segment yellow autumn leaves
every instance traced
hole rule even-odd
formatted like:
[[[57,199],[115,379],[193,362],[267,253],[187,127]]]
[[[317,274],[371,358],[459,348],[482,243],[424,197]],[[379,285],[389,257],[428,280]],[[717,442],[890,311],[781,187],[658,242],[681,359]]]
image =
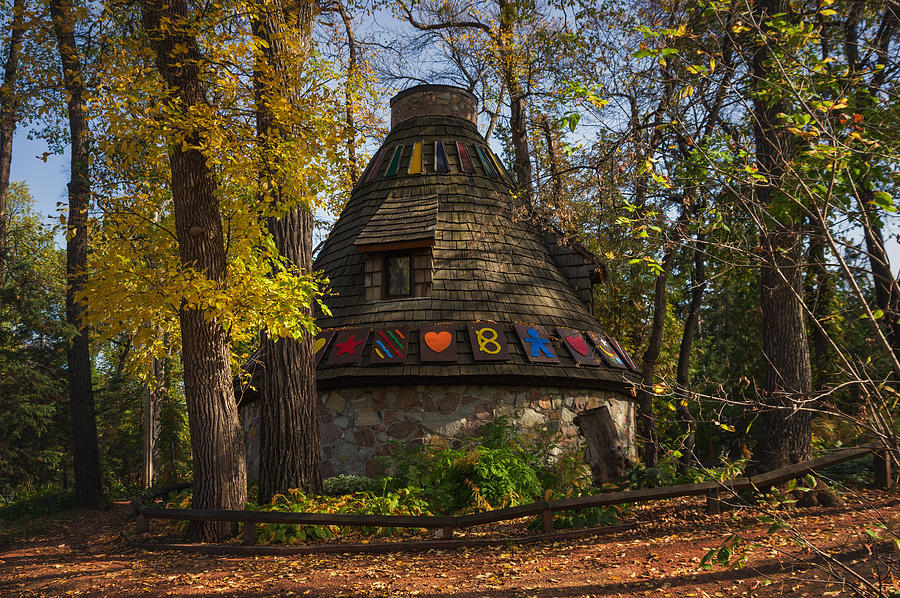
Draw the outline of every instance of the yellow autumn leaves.
[[[299,272],[283,262],[266,227],[266,219],[298,206],[315,211],[320,201],[345,192],[350,184],[343,144],[346,140],[345,109],[333,87],[342,74],[315,53],[289,69],[292,78],[260,93],[253,86],[254,75],[267,72],[259,40],[251,36],[248,15],[256,6],[243,2],[214,3],[191,24],[202,50],[199,62],[177,48],[172,51],[181,60],[199,68],[206,101],[183,111],[156,73],[140,29],[129,27],[128,14],[107,15],[104,29],[111,50],[97,66],[97,86],[89,101],[98,178],[95,184],[96,207],[91,223],[90,279],[81,298],[87,303],[86,319],[100,337],[130,336],[134,345],[133,364],[139,373],[150,358],[180,346],[177,313],[182,306],[195,307],[224,325],[236,350],[235,363],[244,360],[261,328],[274,335],[296,337],[315,331],[308,307],[322,296],[323,281],[312,274]],[[196,145],[215,174],[226,253],[225,275],[221,282],[180,263],[169,176],[169,148],[180,144]],[[294,137],[258,142],[254,108],[264,101],[284,130],[299,131]],[[274,180],[278,180],[278,207],[273,207]],[[287,89],[300,90],[291,102],[284,96]]]

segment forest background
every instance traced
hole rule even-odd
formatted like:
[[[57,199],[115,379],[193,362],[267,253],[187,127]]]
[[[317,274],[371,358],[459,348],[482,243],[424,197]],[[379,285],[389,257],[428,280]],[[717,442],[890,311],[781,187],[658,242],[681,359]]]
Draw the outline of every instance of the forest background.
[[[79,147],[92,184],[86,209],[61,214],[57,230],[46,226],[24,184],[0,188],[0,220],[6,222],[0,290],[0,495],[5,501],[44,488],[69,488],[75,475],[70,397],[73,320],[91,328],[89,384],[94,396],[103,490],[125,491],[141,482],[142,403],[149,388],[160,404],[160,481],[184,479],[192,469],[180,323],[184,305],[215,314],[228,332],[231,368],[237,373],[267,331],[274,337],[300,337],[311,328],[303,308],[318,297],[316,281],[282,264],[273,228],[261,225],[292,210],[269,202],[261,171],[275,174],[295,204],[318,214],[322,231],[337,214],[385,129],[384,103],[396,91],[415,83],[451,83],[470,90],[479,98],[479,128],[515,174],[522,208],[599,256],[607,279],[595,289],[595,316],[642,365],[644,383],[638,394],[643,464],[652,469],[667,459],[681,469],[768,454],[769,467],[873,436],[893,442],[900,348],[900,292],[891,261],[897,178],[897,7],[888,2],[591,2],[547,1],[309,3],[311,40],[284,86],[296,91],[287,104],[266,103],[285,131],[302,131],[273,158],[258,133],[259,59],[270,45],[259,41],[254,3],[187,4],[169,55],[188,57],[167,65],[177,77],[184,64],[198,65],[203,100],[182,111],[169,109],[166,72],[158,41],[168,30],[151,5],[14,1],[3,4],[4,65],[0,154],[17,131],[46,141],[51,155]],[[202,155],[221,208],[223,280],[212,281],[179,264],[179,240],[198,232],[176,230],[175,177],[168,167],[174,147]],[[82,238],[87,268],[68,272],[82,287],[66,301],[66,257],[54,235],[65,229],[67,245]],[[72,116],[79,87],[84,104],[83,143],[73,144]],[[67,38],[80,65],[59,66]],[[203,143],[190,137],[201,126]]]

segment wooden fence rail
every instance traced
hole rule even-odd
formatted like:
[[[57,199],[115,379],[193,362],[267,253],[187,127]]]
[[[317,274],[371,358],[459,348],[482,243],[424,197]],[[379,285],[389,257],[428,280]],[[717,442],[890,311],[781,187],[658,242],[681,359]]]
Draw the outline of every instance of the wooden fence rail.
[[[815,470],[854,460],[872,453],[876,454],[876,481],[883,487],[889,487],[891,482],[890,467],[891,459],[887,449],[873,443],[844,450],[755,476],[666,487],[651,488],[537,502],[513,507],[459,516],[366,515],[333,513],[295,513],[260,511],[179,509],[158,508],[147,506],[144,502],[190,486],[186,484],[172,486],[132,501],[132,506],[137,513],[136,532],[144,535],[149,529],[149,521],[155,519],[202,521],[222,521],[244,524],[244,545],[256,545],[256,525],[269,523],[381,527],[438,528],[444,540],[451,538],[454,530],[530,516],[541,515],[545,535],[553,532],[553,512],[630,503],[638,503],[687,496],[706,496],[708,512],[718,513],[722,494],[762,490],[804,475]]]

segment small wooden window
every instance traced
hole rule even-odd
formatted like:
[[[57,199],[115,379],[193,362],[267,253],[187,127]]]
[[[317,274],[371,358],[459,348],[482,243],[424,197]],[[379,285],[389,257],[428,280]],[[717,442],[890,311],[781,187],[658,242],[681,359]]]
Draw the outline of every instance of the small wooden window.
[[[398,253],[384,255],[383,271],[384,289],[383,297],[387,298],[402,297],[408,297],[412,296],[412,288],[413,280],[412,271],[413,261],[411,253]]]

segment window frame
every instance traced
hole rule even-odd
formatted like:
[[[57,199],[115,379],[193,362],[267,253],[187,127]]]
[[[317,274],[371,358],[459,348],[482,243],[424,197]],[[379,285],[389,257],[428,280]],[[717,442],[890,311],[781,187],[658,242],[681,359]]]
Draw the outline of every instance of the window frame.
[[[414,277],[415,271],[413,250],[402,250],[382,253],[382,299],[387,300],[409,298],[414,297],[415,289],[415,281]],[[389,293],[390,285],[389,262],[391,258],[405,257],[408,259],[409,279],[408,293],[393,295]]]

